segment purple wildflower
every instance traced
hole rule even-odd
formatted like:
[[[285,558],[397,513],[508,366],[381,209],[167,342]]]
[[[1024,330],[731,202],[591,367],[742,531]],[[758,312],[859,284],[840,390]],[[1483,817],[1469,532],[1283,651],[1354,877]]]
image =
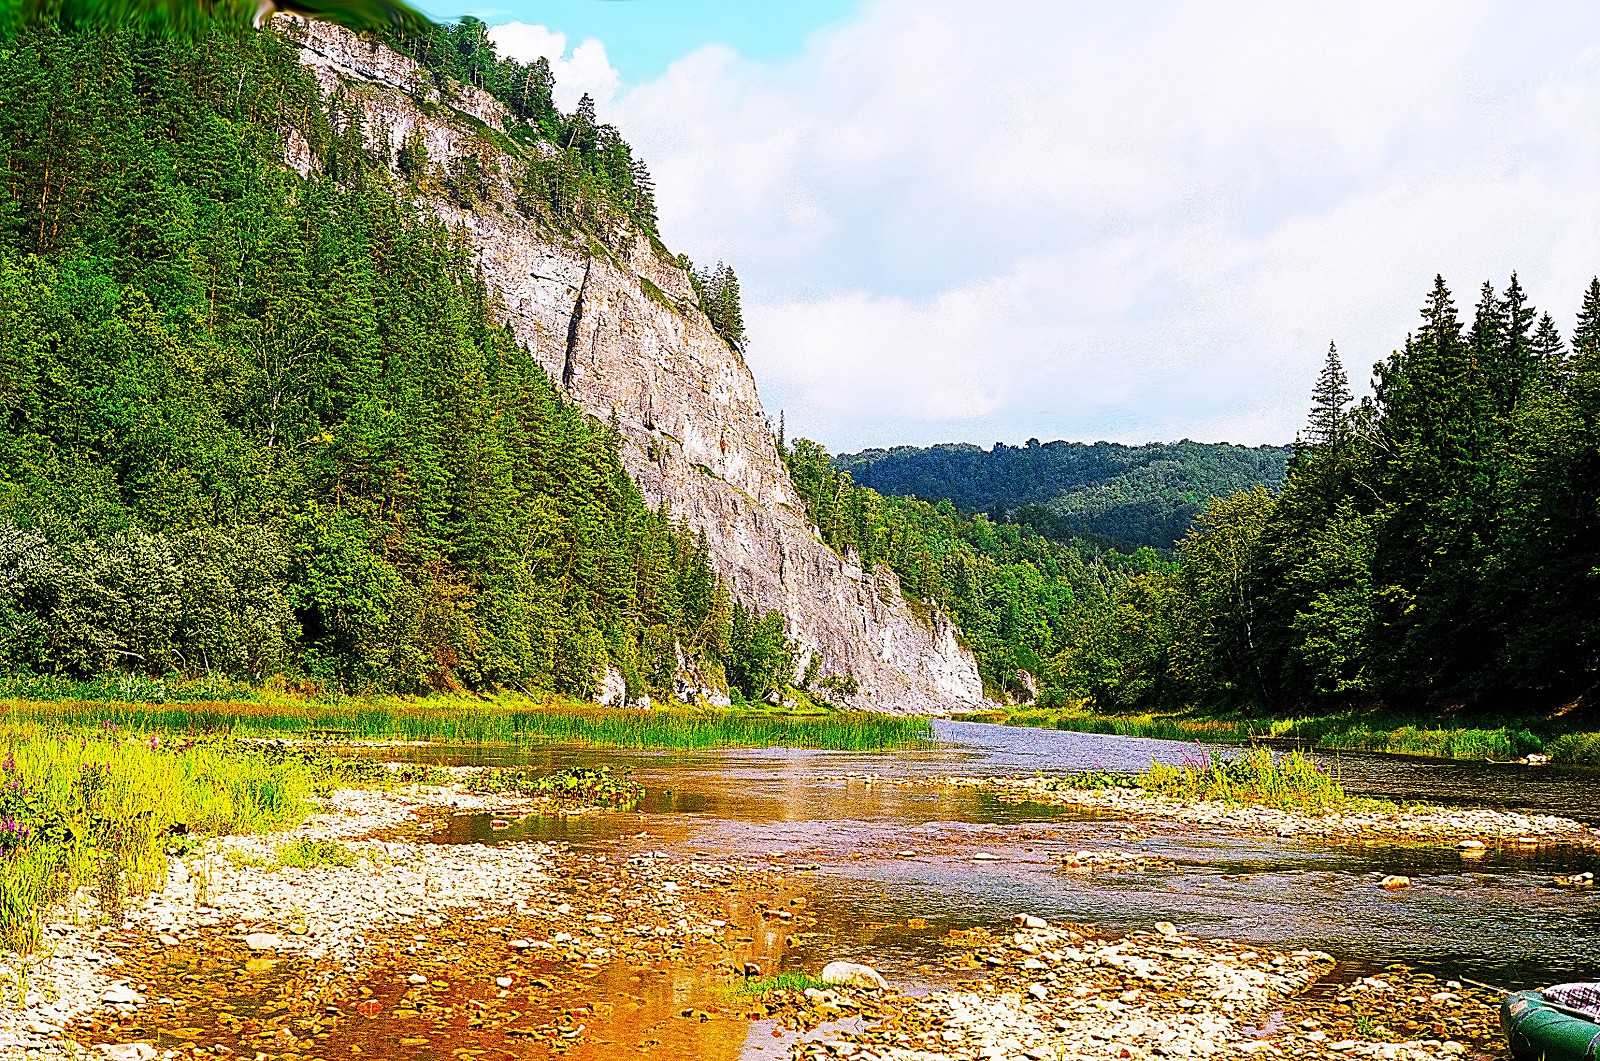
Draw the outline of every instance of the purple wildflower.
[[[12,773],[16,772],[17,768],[13,753],[8,751],[6,758],[0,762],[0,771],[8,773]]]

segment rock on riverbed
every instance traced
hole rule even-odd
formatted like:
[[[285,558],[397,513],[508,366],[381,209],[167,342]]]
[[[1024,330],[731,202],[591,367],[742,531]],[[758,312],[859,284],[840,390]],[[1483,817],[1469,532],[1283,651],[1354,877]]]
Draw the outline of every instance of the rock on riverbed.
[[[894,992],[873,999],[808,992],[811,1005],[824,1007],[820,1020],[842,1013],[869,1012],[880,1019],[865,1030],[839,1032],[794,1048],[801,1061],[847,1058],[903,1061],[1094,1058],[1146,1061],[1157,1058],[1364,1056],[1380,1061],[1439,1061],[1466,1053],[1467,1045],[1448,1034],[1471,1035],[1478,1049],[1487,1045],[1493,1023],[1492,1003],[1402,980],[1353,985],[1331,1003],[1305,1004],[1298,996],[1335,967],[1329,955],[1313,951],[1269,952],[1222,941],[1189,940],[1167,923],[1159,933],[1138,932],[1119,940],[1097,938],[1091,925],[1037,926],[1038,918],[1020,918],[1020,931],[995,937],[983,931],[953,933],[946,941],[961,953],[954,965],[984,971],[983,979],[913,999]],[[1427,1019],[1426,1036],[1388,1041],[1343,1034],[1353,1027],[1375,1027],[1358,1009],[1366,998],[1383,999],[1368,1011],[1396,1025],[1423,1025],[1391,1016],[1411,1002],[1413,1016]]]

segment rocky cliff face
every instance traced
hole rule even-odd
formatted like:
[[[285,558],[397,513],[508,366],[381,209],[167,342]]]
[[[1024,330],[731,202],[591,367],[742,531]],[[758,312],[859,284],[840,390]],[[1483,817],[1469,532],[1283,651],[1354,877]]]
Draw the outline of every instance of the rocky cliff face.
[[[945,712],[980,702],[983,694],[975,662],[948,621],[931,608],[916,616],[886,567],[869,573],[820,542],[779,455],[749,367],[717,336],[700,310],[685,272],[641,235],[620,231],[607,248],[574,245],[516,209],[514,185],[526,163],[483,137],[482,126],[503,128],[511,120],[497,100],[471,87],[453,86],[445,99],[427,71],[409,59],[338,28],[279,17],[278,25],[295,43],[326,94],[341,92],[365,114],[368,139],[388,134],[390,157],[404,139],[420,129],[432,165],[445,166],[470,154],[490,176],[490,195],[472,209],[435,197],[422,204],[466,236],[515,333],[586,411],[620,429],[624,463],[650,503],[662,503],[706,535],[714,566],[740,597],[761,609],[780,609],[802,651],[802,671],[813,654],[820,655],[819,677],[850,675],[860,684],[852,706],[892,711]],[[302,140],[290,136],[289,161],[303,172],[317,165]]]

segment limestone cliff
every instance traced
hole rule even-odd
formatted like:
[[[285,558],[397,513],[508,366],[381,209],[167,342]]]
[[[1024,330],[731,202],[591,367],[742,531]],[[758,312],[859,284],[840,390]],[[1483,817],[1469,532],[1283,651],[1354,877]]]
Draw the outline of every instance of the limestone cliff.
[[[515,183],[526,164],[512,144],[485,134],[512,121],[495,99],[469,86],[450,85],[444,94],[416,62],[336,27],[279,17],[278,26],[301,47],[302,62],[316,74],[325,94],[340,93],[363,114],[369,141],[387,134],[390,153],[419,129],[433,166],[471,156],[487,176],[488,194],[470,210],[439,195],[420,202],[465,235],[516,334],[586,411],[620,429],[623,461],[650,503],[662,503],[706,535],[715,568],[738,595],[758,608],[782,610],[802,651],[801,668],[820,653],[819,676],[849,675],[860,684],[853,706],[893,711],[946,712],[983,700],[976,664],[950,623],[932,608],[912,609],[887,568],[869,572],[824,545],[813,528],[780,458],[751,373],[741,356],[719,338],[698,308],[686,272],[647,238],[621,228],[600,244],[561,235],[515,208]],[[300,138],[290,136],[289,163],[304,171],[317,165]]]

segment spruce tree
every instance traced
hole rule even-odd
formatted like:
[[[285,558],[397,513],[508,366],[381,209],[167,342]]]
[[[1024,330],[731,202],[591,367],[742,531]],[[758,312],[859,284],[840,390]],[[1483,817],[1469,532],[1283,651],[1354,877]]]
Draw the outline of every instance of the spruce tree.
[[[1311,409],[1307,427],[1307,441],[1313,445],[1337,449],[1344,434],[1347,408],[1352,399],[1347,376],[1334,343],[1330,342],[1325,362],[1313,391]]]

